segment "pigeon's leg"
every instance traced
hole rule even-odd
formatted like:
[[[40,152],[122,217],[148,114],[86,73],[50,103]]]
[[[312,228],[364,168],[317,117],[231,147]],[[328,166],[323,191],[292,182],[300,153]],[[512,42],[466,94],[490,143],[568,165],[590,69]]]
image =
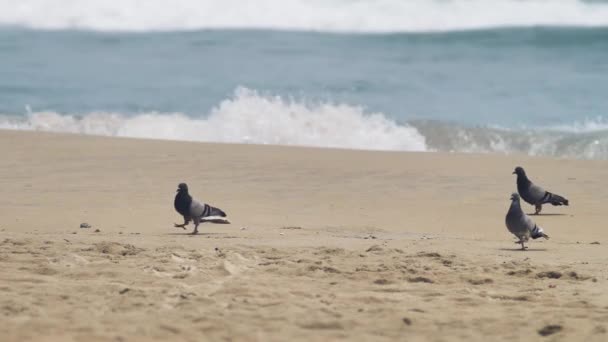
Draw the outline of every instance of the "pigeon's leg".
[[[540,213],[542,209],[542,204],[536,204],[535,207],[535,215],[541,214]]]
[[[517,244],[521,244],[522,248],[522,250],[524,250],[528,247],[525,247],[524,243],[527,241],[523,238],[519,238],[519,240],[514,243]]]
[[[194,217],[193,220],[194,225],[195,225],[194,229],[192,233],[192,235],[194,235],[198,234],[198,226],[200,223],[200,218],[198,217]]]
[[[526,249],[527,248],[524,244],[524,240],[522,239],[521,241],[522,251]]]

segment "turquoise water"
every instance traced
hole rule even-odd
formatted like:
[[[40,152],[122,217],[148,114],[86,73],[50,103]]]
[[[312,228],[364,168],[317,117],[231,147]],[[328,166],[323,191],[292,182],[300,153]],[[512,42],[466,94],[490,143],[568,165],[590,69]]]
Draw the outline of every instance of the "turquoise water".
[[[311,29],[214,27],[111,29],[84,26],[38,27],[29,22],[6,22],[0,31],[0,128],[26,129],[182,140],[256,143],[387,150],[494,152],[600,159],[608,159],[608,12],[598,5],[604,16],[597,16],[598,25],[528,26],[491,25],[472,29],[455,27],[445,30],[371,30],[337,29],[311,33]]]

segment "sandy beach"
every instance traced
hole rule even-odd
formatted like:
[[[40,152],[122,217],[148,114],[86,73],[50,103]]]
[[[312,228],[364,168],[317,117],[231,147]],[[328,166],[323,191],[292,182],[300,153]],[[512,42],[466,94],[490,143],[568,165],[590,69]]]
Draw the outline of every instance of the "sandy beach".
[[[608,339],[608,230],[606,226],[608,195],[608,162],[474,154],[379,152],[248,145],[212,144],[112,138],[0,130],[0,341],[136,341],[159,340],[193,341],[216,340],[245,341],[331,340],[484,341],[490,339],[505,341],[604,341]],[[514,166],[524,166],[534,181],[569,198],[570,207],[544,207],[543,215],[532,217],[552,239],[529,242],[529,250],[521,252],[503,223],[515,188]],[[181,219],[173,208],[173,197],[179,182],[187,182],[194,197],[226,210],[232,225],[202,224],[198,236],[172,226]],[[526,213],[534,212],[532,206],[524,205]]]

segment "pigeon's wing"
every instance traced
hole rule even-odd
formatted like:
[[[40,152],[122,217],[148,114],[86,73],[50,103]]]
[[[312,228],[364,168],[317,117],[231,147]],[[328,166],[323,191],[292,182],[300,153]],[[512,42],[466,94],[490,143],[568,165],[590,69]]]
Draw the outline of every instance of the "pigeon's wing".
[[[528,233],[529,231],[529,236],[534,239],[538,238],[543,237],[547,239],[549,238],[549,236],[545,234],[543,229],[534,222],[529,216],[524,213],[522,218],[521,223],[522,228],[526,229],[526,235],[528,235],[527,231]]]
[[[522,216],[520,221],[523,229],[525,229],[529,231],[532,231],[536,225],[532,219],[529,216],[522,212],[523,216]]]
[[[530,183],[530,185],[526,190],[525,188],[523,192],[521,195],[524,200],[529,203],[534,204],[540,203],[546,195],[547,193],[548,192],[541,187],[533,183]]]
[[[205,211],[206,209],[206,212],[204,216],[211,216],[226,217],[227,215],[224,211],[216,207],[214,207],[210,205],[204,205],[206,206]]]
[[[195,199],[192,199],[192,202],[190,206],[190,213],[191,217],[199,217],[203,216],[205,209],[206,205],[200,202]]]

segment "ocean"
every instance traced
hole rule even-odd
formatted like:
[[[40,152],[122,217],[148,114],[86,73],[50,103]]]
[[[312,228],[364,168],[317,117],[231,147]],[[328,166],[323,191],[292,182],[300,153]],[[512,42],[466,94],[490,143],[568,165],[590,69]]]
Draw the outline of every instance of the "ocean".
[[[243,1],[229,0],[124,1],[96,0],[0,0],[0,129],[47,131],[125,137],[214,142],[289,145],[373,150],[511,153],[569,158],[608,159],[608,1],[552,0],[408,0],[273,0]]]

